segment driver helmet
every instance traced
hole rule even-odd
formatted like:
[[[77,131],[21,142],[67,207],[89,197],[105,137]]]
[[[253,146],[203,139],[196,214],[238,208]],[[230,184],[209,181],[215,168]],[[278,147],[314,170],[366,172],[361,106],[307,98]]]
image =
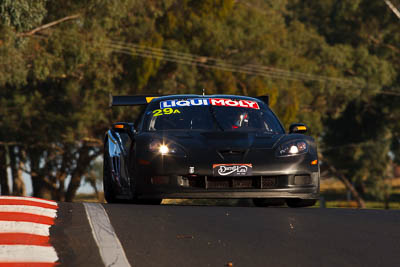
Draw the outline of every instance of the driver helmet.
[[[233,125],[232,128],[235,129],[243,127],[248,127],[249,119],[248,113],[246,112],[242,112],[244,113],[240,113],[236,119],[236,120]]]

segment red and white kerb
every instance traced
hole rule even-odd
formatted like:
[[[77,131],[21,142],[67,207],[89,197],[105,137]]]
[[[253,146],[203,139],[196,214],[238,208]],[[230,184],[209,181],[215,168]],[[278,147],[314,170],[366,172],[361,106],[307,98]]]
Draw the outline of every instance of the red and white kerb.
[[[28,266],[39,267],[55,266],[58,259],[57,253],[51,245],[49,241],[49,230],[57,215],[57,210],[58,206],[56,202],[32,197],[22,197],[0,196],[0,267],[5,266]]]

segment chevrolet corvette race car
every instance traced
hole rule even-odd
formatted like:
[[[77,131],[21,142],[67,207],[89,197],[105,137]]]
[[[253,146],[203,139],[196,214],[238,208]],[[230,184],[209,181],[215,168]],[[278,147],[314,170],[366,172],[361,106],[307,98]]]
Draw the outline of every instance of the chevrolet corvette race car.
[[[135,203],[159,204],[163,198],[251,198],[256,206],[281,205],[285,203],[291,207],[302,207],[314,205],[319,196],[320,176],[316,144],[312,137],[305,135],[307,128],[304,124],[292,124],[287,133],[278,119],[268,106],[268,96],[255,98],[232,95],[171,95],[157,97],[135,96],[112,96],[111,106],[123,106],[144,105],[143,111],[136,122],[122,122],[114,123],[111,129],[106,132],[104,143],[104,166],[103,179],[105,198],[109,202],[129,201]]]

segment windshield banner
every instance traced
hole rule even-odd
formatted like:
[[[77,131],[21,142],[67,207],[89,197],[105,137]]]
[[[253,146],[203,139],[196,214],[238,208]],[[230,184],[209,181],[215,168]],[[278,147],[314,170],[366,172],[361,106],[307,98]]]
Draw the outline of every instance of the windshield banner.
[[[216,106],[237,107],[248,108],[259,109],[259,105],[256,101],[246,100],[220,99],[222,98],[192,98],[194,99],[180,100],[175,99],[173,100],[160,101],[160,109],[177,107],[200,106],[205,106],[209,105]]]

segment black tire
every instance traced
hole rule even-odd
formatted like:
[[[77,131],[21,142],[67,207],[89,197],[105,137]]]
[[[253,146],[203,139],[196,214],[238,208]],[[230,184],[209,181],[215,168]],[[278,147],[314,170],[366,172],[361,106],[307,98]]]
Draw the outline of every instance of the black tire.
[[[315,205],[317,200],[315,199],[299,199],[295,198],[293,199],[287,199],[286,202],[289,207],[293,208],[297,208],[313,206]]]
[[[135,170],[135,164],[134,157],[130,157],[130,163],[131,169],[129,170],[130,180],[130,189],[132,196],[132,197],[129,202],[129,203],[133,204],[146,205],[160,205],[162,201],[162,199],[139,199],[137,196],[137,177],[139,177]],[[131,153],[133,153],[133,150],[131,146]]]
[[[285,204],[285,200],[284,199],[274,198],[269,199],[267,198],[254,198],[253,200],[253,204],[258,207],[278,206],[282,206]]]
[[[134,171],[134,169],[131,169],[130,176],[131,174],[130,184],[130,188],[132,196],[131,200],[128,202],[132,204],[151,205],[160,205],[162,201],[162,199],[141,199],[137,198],[136,181],[137,180],[135,180],[137,176]],[[134,166],[134,164],[130,165],[133,166]]]
[[[109,161],[107,157],[105,156],[103,160],[103,183],[104,197],[108,204],[109,203],[116,203],[117,201],[116,197],[115,199],[115,194],[113,188],[113,183],[111,179],[110,174],[111,173]]]

